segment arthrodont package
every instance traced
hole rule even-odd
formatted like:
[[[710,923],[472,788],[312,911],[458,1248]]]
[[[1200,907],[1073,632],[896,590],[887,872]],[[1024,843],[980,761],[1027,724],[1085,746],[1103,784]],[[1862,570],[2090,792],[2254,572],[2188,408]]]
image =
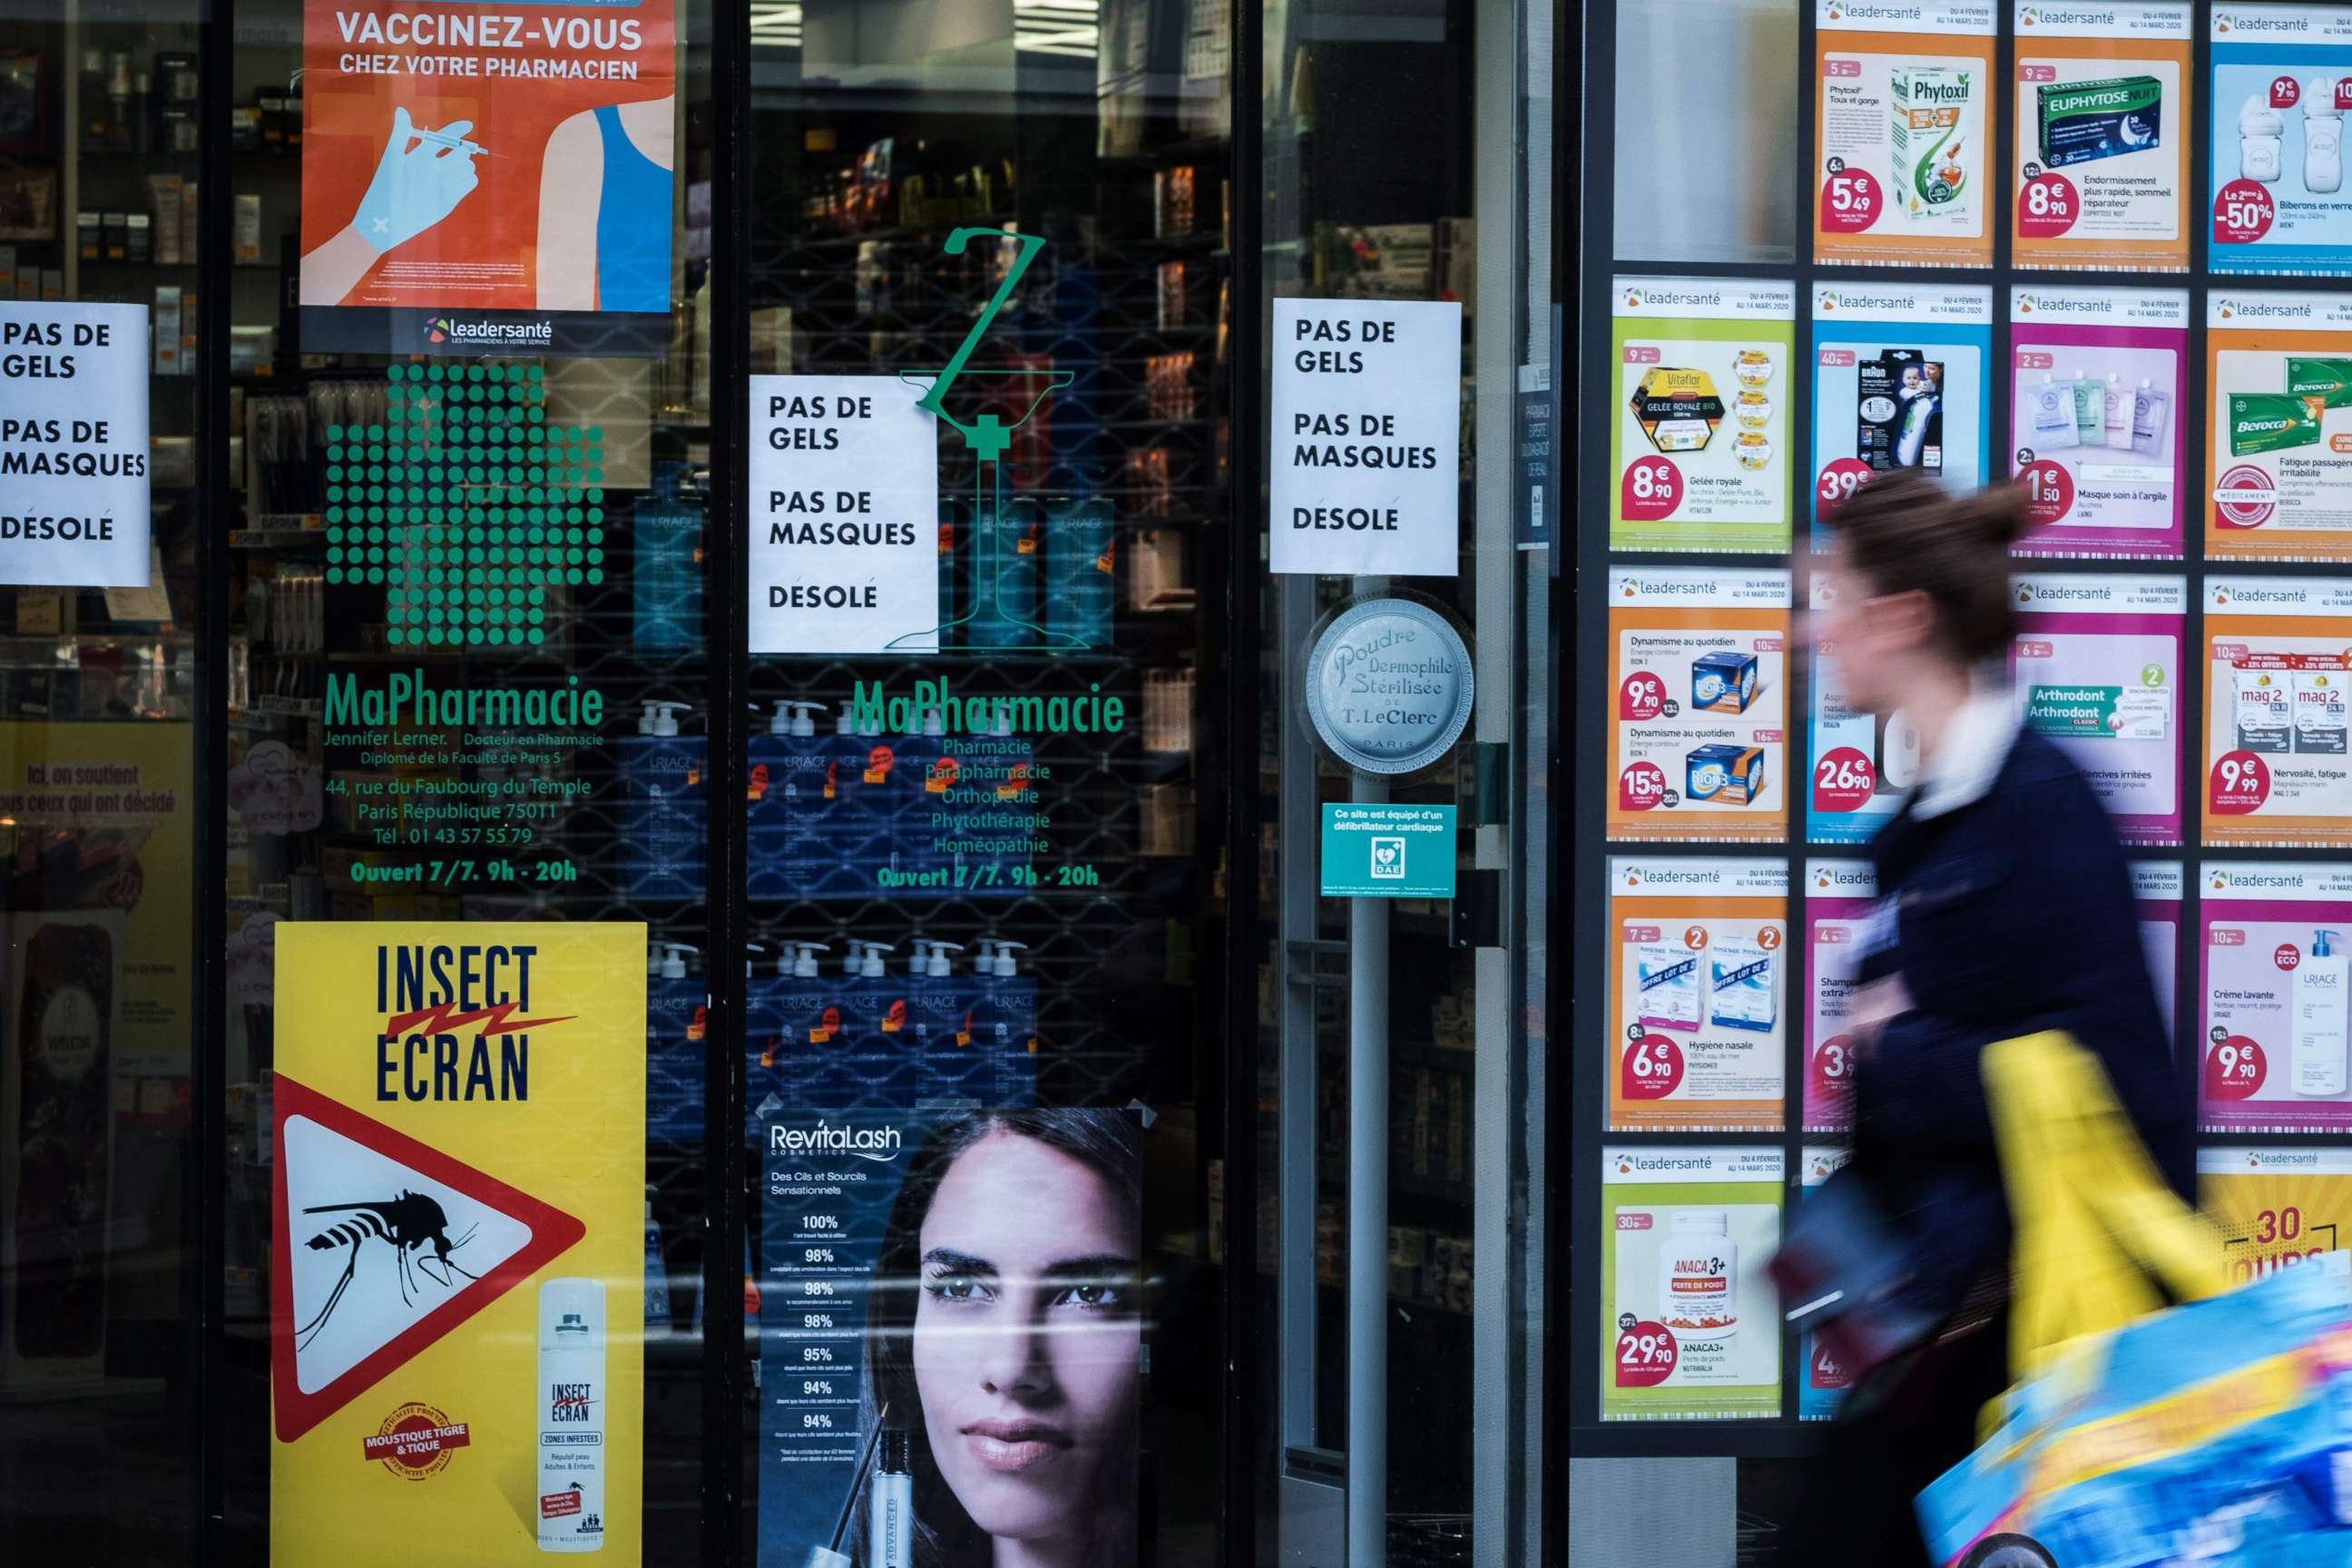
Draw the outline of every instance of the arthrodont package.
[[[2177,710],[2187,603],[2186,579],[2175,574],[2036,574],[2012,579],[2018,609],[2011,660],[2012,688],[2023,729],[2053,741],[2075,760],[2127,844],[2179,844],[2184,822],[2179,779],[2185,742]]]

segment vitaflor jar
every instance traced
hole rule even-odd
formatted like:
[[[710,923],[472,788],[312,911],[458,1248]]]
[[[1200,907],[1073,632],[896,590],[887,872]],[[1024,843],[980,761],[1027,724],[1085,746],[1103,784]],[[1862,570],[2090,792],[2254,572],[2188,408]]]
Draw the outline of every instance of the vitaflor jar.
[[[1727,1215],[1723,1210],[1685,1209],[1673,1212],[1667,1235],[1659,1250],[1659,1322],[1680,1338],[1724,1339],[1738,1331],[1737,1248],[1727,1237]]]

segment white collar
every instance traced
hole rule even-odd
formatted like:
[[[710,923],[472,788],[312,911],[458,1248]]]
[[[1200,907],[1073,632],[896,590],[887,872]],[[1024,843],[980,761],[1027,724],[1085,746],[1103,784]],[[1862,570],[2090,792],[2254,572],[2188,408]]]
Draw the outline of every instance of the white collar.
[[[1912,801],[1911,815],[1921,821],[1944,815],[1983,798],[1990,791],[2013,747],[2021,723],[2011,692],[1999,687],[1978,687],[1951,716],[1933,754],[1924,760],[1919,783]]]

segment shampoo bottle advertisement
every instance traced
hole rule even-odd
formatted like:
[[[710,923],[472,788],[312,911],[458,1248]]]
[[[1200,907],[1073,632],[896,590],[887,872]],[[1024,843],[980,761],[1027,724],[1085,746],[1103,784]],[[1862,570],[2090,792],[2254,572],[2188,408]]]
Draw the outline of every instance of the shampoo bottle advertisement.
[[[1618,859],[1610,868],[1613,1027],[1606,1057],[1611,1130],[1763,1131],[1784,1125],[1787,1013],[1790,994],[1787,869],[1779,860]]]
[[[1801,1109],[1804,1131],[1842,1133],[1851,1130],[1858,1043],[1850,1026],[1861,959],[1869,943],[1876,901],[1872,863],[1859,859],[1810,858],[1804,867],[1806,997],[1804,1044],[1807,1066]]]
[[[1617,693],[1611,735],[1610,773],[1616,784],[1607,816],[1611,838],[1782,841],[1788,831],[1785,655],[1789,628],[1789,575],[1785,571],[1620,568],[1610,578],[1611,689]]]
[[[2209,844],[2309,848],[2352,845],[2352,745],[2348,745],[2347,687],[2352,684],[2352,580],[2324,578],[2214,578],[2207,579],[2204,627],[2206,656],[2203,841]]]
[[[2208,295],[2208,443],[2210,496],[2206,506],[2206,554],[2214,559],[2352,562],[2352,298],[2331,293],[2226,293],[2217,290]]]
[[[2189,0],[2115,0],[2094,8],[2016,0],[2015,148],[2018,165],[2012,212],[2012,256],[2018,268],[2185,272],[2189,264],[2189,59],[2194,17]]]
[[[2312,863],[2209,862],[2200,868],[2204,1009],[2200,1057],[2200,1124],[2206,1131],[2243,1133],[2340,1131],[2352,1128],[2352,1019],[2347,1016],[2347,967],[2352,962],[2352,867]]]
[[[2266,1146],[2200,1148],[2198,1154],[2199,1206],[2219,1231],[2231,1284],[2245,1284],[2311,1262],[2352,1242],[2352,1149]]]
[[[1615,279],[1612,340],[1618,376],[1610,460],[1617,481],[1609,542],[1616,550],[1786,552],[1790,542],[1792,493],[1790,409],[1793,397],[1794,289],[1791,283],[1721,279],[1622,278]]]
[[[1135,1540],[1144,1328],[1141,1130],[1126,1111],[1103,1109],[913,1110],[800,1106],[769,1117],[758,1130],[768,1201],[761,1238],[759,1474],[759,1562],[787,1564],[861,1563],[871,1568],[935,1560],[926,1542],[964,1542],[977,1557],[1051,1541],[1131,1542]]]
[[[1780,1242],[1785,1155],[1777,1148],[1643,1146],[1603,1150],[1601,1291],[1607,1306],[1601,1326],[1601,1415],[1603,1420],[1772,1418],[1780,1415],[1781,1328],[1778,1300],[1764,1265]]]
[[[419,9],[387,0],[306,0],[302,74],[300,335],[304,351],[446,354],[521,352],[541,354],[659,357],[667,343],[675,284],[669,222],[673,204],[678,119],[672,0],[626,5],[544,4],[515,13],[491,0],[451,0]]]
[[[1995,10],[1993,0],[1935,0],[1915,6],[1852,6],[1840,0],[1815,0],[1817,27],[1814,68],[1816,97],[1814,253],[1819,263],[1969,267],[1990,265],[1994,195],[1991,188]]]
[[[2011,290],[2011,469],[2026,487],[2035,531],[2018,547],[2023,554],[2086,557],[2178,558],[2182,552],[2185,509],[2184,448],[2176,428],[2186,389],[2188,295],[2183,289],[2089,289],[2035,285]]]
[[[2177,709],[2187,594],[2183,576],[2021,574],[2012,580],[2017,610],[2010,668],[2022,729],[2055,742],[2079,766],[2126,845],[2176,845],[2181,841],[2183,815],[2179,786],[2184,743]]]
[[[646,1183],[646,927],[623,922],[286,922],[276,931],[277,1065],[271,1085],[270,1561],[371,1567],[456,1553],[470,1563],[530,1564],[550,1552],[591,1552],[615,1565],[640,1561],[648,1213]],[[420,1532],[453,1545],[420,1550]]]
[[[1831,1352],[1808,1331],[1800,1334],[1798,1405],[1800,1420],[1813,1421],[1832,1419],[1852,1379],[1849,1372],[1839,1363]],[[1852,1156],[1849,1149],[1832,1146],[1806,1146],[1801,1149],[1799,1200],[1802,1203]]]
[[[2352,9],[2323,5],[2223,5],[2214,7],[2210,20],[2212,74],[2209,188],[2213,192],[2209,266],[2214,272],[2284,275],[2334,275],[2352,270],[2352,194],[2345,188],[2343,117],[2352,107]]]
[[[1899,468],[1918,468],[1962,492],[1980,485],[1989,462],[1987,368],[1990,355],[1991,291],[1989,287],[1942,285],[1843,285],[1817,287],[1812,296],[1813,360],[1812,505],[1816,542],[1827,538],[1822,519],[1874,474]]]

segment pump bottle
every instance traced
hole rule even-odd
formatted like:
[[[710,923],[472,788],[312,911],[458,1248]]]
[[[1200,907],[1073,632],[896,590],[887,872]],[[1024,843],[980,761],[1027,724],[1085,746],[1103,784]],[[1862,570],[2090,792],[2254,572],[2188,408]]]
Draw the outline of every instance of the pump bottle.
[[[2342,934],[2332,930],[2315,930],[2312,950],[2294,972],[2291,984],[2293,1029],[2290,1065],[2294,1093],[2313,1097],[2341,1095],[2347,1088],[2347,957],[2333,948]]]

